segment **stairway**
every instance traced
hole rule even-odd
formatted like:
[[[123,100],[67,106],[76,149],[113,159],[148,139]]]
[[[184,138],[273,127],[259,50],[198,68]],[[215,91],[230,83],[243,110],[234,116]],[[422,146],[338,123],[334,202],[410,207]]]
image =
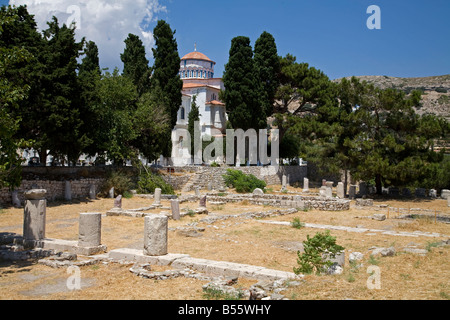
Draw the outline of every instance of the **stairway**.
[[[182,191],[183,192],[187,192],[191,191],[194,186],[194,185],[198,185],[201,178],[201,176],[202,172],[200,170],[199,172],[193,173],[191,177],[185,185],[183,186]]]

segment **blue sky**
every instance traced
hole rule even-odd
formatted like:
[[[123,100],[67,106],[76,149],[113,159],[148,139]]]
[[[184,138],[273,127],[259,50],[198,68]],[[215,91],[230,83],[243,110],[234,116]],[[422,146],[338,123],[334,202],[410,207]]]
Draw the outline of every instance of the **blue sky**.
[[[305,62],[323,71],[332,79],[355,75],[384,75],[402,77],[417,77],[450,74],[450,0],[419,1],[415,0],[260,0],[229,0],[225,1],[203,0],[113,0],[108,2],[125,4],[118,15],[104,15],[102,24],[98,13],[89,15],[82,4],[87,0],[64,0],[66,4],[81,4],[81,26],[80,33],[99,44],[102,67],[122,67],[119,55],[124,50],[121,46],[126,34],[142,32],[150,56],[152,41],[150,34],[158,19],[164,19],[175,29],[180,56],[193,51],[196,42],[198,50],[217,62],[215,75],[220,77],[227,62],[232,37],[248,36],[253,44],[264,30],[275,36],[279,55],[294,54],[299,62]],[[381,10],[381,30],[369,30],[365,24],[370,15],[365,12],[370,5],[378,5]],[[60,11],[48,0],[17,1],[10,2],[28,3],[31,11],[45,8],[49,14]],[[137,26],[132,20],[142,20],[142,10],[150,6],[148,24]],[[119,18],[124,30],[111,32],[112,24]],[[42,21],[44,16],[41,11],[37,16]],[[3,5],[9,1],[0,0]]]

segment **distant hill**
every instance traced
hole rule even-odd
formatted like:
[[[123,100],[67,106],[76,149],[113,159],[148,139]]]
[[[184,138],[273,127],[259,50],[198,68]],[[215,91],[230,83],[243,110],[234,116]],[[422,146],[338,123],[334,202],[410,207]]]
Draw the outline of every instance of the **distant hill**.
[[[362,81],[366,81],[375,85],[375,86],[383,89],[388,88],[392,88],[404,91],[408,94],[414,90],[420,90],[424,93],[422,97],[422,106],[416,110],[418,114],[433,114],[445,117],[450,122],[450,74],[448,75],[436,76],[417,78],[403,78],[384,76],[358,76],[357,78]],[[338,82],[342,79],[337,79],[333,82]],[[349,79],[352,77],[346,77]]]

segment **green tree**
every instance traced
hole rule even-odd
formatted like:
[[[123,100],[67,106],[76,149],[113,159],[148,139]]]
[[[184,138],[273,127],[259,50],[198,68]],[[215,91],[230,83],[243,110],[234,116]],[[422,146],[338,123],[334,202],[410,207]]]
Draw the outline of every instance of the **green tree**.
[[[349,114],[346,130],[350,131],[351,135],[346,136],[343,142],[345,149],[345,155],[349,160],[352,176],[356,179],[375,182],[377,193],[381,194],[383,186],[404,186],[413,185],[430,178],[425,175],[436,164],[442,162],[444,154],[433,152],[433,140],[446,134],[448,127],[445,121],[441,121],[433,116],[418,116],[412,108],[420,103],[420,95],[415,93],[407,97],[403,92],[392,89],[379,89],[368,83],[359,81],[354,77],[350,82],[342,80],[341,85],[346,88],[345,92],[340,92],[345,96],[343,100],[351,106],[352,110]]]
[[[95,42],[91,41],[88,41],[85,46],[84,55],[85,55],[80,66],[79,67],[79,74],[81,75],[85,73],[92,73],[92,72],[99,76],[101,75],[101,71],[99,63],[99,58],[98,53],[99,55],[98,47]]]
[[[97,148],[100,156],[105,154],[107,159],[111,160],[117,165],[123,165],[125,161],[137,158],[137,151],[133,144],[138,135],[134,128],[133,120],[136,110],[136,103],[138,99],[137,89],[130,78],[120,75],[117,67],[112,73],[106,72],[102,77],[98,85],[99,94],[100,100],[99,104],[94,106],[94,111],[98,116],[98,144]]]
[[[22,178],[21,175],[21,166],[22,160],[18,152],[19,148],[27,147],[27,143],[22,139],[15,137],[19,128],[20,118],[15,118],[13,114],[10,110],[15,110],[19,108],[17,103],[25,99],[30,87],[26,84],[24,85],[20,79],[8,79],[8,71],[16,66],[31,60],[32,56],[28,51],[22,48],[14,47],[8,47],[0,46],[0,188],[8,187],[12,190],[16,187],[20,186]],[[2,8],[0,12],[0,39],[3,39],[5,29],[7,29],[12,25],[17,24],[20,18],[9,6],[8,10]]]
[[[302,273],[309,274],[313,273],[314,271],[318,274],[325,272],[328,268],[332,266],[333,262],[325,258],[335,258],[335,256],[345,249],[341,246],[336,244],[336,237],[331,236],[329,230],[327,230],[323,233],[318,232],[312,239],[308,234],[307,236],[307,240],[303,242],[304,249],[304,253],[297,252],[299,268],[294,268],[294,273],[298,274]]]
[[[134,114],[133,119],[134,129],[137,136],[133,141],[133,145],[140,153],[150,161],[156,160],[164,151],[166,147],[167,139],[166,141],[167,132],[171,130],[170,125],[170,120],[168,116],[164,111],[164,106],[162,94],[159,90],[155,90],[150,93],[144,93],[139,99],[137,103],[137,108]]]
[[[37,140],[40,135],[39,122],[42,116],[41,106],[45,95],[42,81],[45,65],[42,58],[45,42],[42,36],[37,30],[37,26],[33,16],[28,13],[26,6],[13,7],[11,6],[4,6],[0,8],[0,14],[2,21],[2,32],[0,32],[0,43],[7,65],[2,72],[1,78],[4,84],[8,83],[16,87],[27,87],[26,95],[21,91],[12,90],[7,92],[14,95],[10,101],[15,101],[15,104],[3,104],[4,112],[8,114],[11,119],[20,120],[20,122],[13,139]],[[18,48],[22,48],[22,53],[27,52],[27,59],[16,59],[12,54],[11,59],[7,59],[7,52],[16,52]]]
[[[196,102],[197,96],[198,95],[194,95],[192,98],[191,108],[190,112],[188,116],[188,131],[190,135],[191,139],[191,155],[194,155],[194,151],[195,151],[194,147],[195,141],[195,123],[196,121],[200,121],[200,115],[198,106]],[[201,130],[198,127],[197,130]]]
[[[130,77],[137,88],[139,95],[149,91],[150,83],[150,71],[149,62],[146,57],[145,48],[142,41],[138,36],[130,33],[125,41],[126,46],[124,51],[121,55],[121,59],[124,64],[123,73],[124,76]]]
[[[80,89],[77,77],[78,58],[82,52],[84,44],[84,39],[80,42],[75,41],[75,26],[68,27],[64,24],[60,27],[57,18],[53,17],[52,21],[48,23],[48,29],[43,31],[45,42],[43,57],[45,66],[42,79],[44,94],[44,98],[40,107],[42,112],[38,119],[33,119],[39,127],[40,132],[36,140],[36,149],[40,150],[41,163],[45,163],[47,149],[55,157],[62,157],[67,156],[69,163],[75,164],[85,146],[90,143],[88,137],[80,131],[82,124],[80,109]]]
[[[183,82],[179,76],[179,72],[181,60],[179,56],[177,43],[174,37],[175,33],[165,21],[159,20],[153,32],[155,40],[155,46],[157,47],[152,49],[154,58],[153,75],[152,73],[151,84],[152,89],[159,87],[166,98],[166,111],[170,118],[171,129],[176,125],[178,112],[182,102],[182,93]]]
[[[86,143],[83,149],[84,152],[90,155],[95,156],[98,150],[99,141],[98,139],[101,135],[98,134],[99,128],[101,128],[101,123],[99,123],[99,116],[95,111],[100,111],[95,107],[100,104],[100,98],[97,86],[99,84],[101,77],[101,71],[99,63],[98,48],[94,42],[88,41],[84,51],[84,56],[79,67],[78,79],[78,83],[80,87],[80,114],[82,122],[80,129],[89,139],[86,139]]]
[[[258,78],[262,86],[262,91],[263,97],[262,102],[264,105],[265,114],[268,116],[272,115],[273,111],[273,107],[275,100],[275,95],[279,85],[278,77],[281,67],[276,44],[273,36],[267,32],[263,32],[255,43],[254,52],[254,56],[255,66],[258,74]]]
[[[261,102],[261,94],[262,90],[253,58],[253,53],[249,37],[240,36],[232,39],[228,62],[225,66],[225,70],[223,76],[223,82],[226,90],[221,93],[221,99],[227,106],[227,111],[229,111],[229,120],[233,127],[247,130],[251,128],[256,130],[267,127],[267,117]]]

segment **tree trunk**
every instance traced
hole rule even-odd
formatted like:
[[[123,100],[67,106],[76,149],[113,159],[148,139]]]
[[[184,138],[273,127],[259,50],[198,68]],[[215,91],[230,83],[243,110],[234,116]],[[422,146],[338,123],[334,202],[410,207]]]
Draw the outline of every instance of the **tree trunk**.
[[[377,174],[375,180],[376,187],[376,191],[378,195],[382,195],[382,186],[381,175],[379,174]]]
[[[39,160],[41,165],[46,166],[47,155],[47,151],[46,148],[42,148],[39,152],[38,150],[39,156]]]

